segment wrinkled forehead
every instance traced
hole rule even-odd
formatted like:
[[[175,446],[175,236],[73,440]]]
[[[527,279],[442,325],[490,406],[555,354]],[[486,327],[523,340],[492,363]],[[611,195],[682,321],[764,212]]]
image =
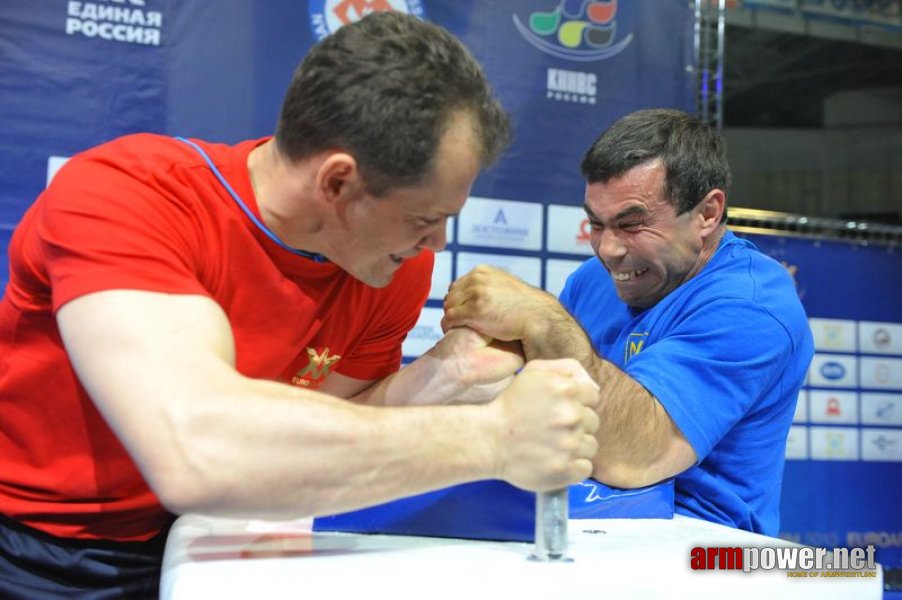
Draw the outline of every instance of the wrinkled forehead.
[[[664,168],[660,162],[655,161],[634,167],[622,174],[603,181],[586,183],[584,206],[589,215],[609,219],[617,218],[627,213],[656,212],[673,208],[671,202],[665,197]]]

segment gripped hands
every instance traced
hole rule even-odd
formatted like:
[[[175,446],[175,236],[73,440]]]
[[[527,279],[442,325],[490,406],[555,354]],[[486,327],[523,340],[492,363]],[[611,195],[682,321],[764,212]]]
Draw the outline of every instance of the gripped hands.
[[[545,491],[559,488],[585,479],[592,474],[592,461],[598,447],[595,435],[600,423],[595,409],[599,401],[598,387],[578,362],[572,359],[531,360],[491,405],[497,412],[498,421],[497,438],[497,476],[516,486],[533,491]]]

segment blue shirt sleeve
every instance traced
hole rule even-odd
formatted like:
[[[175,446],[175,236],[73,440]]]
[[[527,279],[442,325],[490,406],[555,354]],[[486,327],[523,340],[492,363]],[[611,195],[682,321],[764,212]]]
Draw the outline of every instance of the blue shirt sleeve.
[[[780,385],[782,378],[778,375],[788,362],[793,343],[783,325],[762,308],[746,301],[728,298],[715,301],[682,318],[664,338],[650,344],[626,363],[624,370],[656,397],[695,450],[700,463],[730,430],[751,410],[766,410],[766,406],[752,407],[762,397],[780,397],[766,393],[765,386]]]

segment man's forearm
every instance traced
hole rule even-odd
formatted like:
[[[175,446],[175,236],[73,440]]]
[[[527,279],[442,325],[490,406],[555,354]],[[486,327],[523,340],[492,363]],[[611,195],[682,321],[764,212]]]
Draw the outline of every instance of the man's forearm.
[[[609,485],[628,488],[645,486],[678,474],[693,464],[695,460],[694,452],[659,401],[639,383],[607,360],[596,356],[596,365],[589,371],[601,388],[598,412],[600,424],[597,434],[599,449],[593,464],[593,477]]]
[[[143,465],[165,502],[169,498],[170,509],[233,516],[283,518],[339,512],[461,482],[495,476],[491,431],[496,425],[489,407],[432,407],[391,410],[358,405],[276,383],[245,379],[242,383],[207,400],[178,404],[185,409],[175,420],[180,424],[169,433],[174,445],[183,449],[182,456],[171,456],[169,465]]]
[[[526,333],[522,342],[526,359],[538,359],[575,358],[591,374],[596,365],[596,356],[588,336],[578,323],[562,306],[559,305],[541,315],[541,318],[531,320],[526,327]]]
[[[527,365],[495,401],[484,405],[390,408],[362,406],[273,382],[230,377],[221,369],[214,388],[192,402],[176,399],[169,407],[169,430],[164,434],[166,459],[146,449],[138,459],[155,491],[173,512],[195,511],[230,516],[257,516],[274,518],[339,512],[463,482],[498,478],[528,490],[552,490],[589,476],[596,445],[595,385],[576,361],[536,361]]]
[[[449,404],[464,391],[461,381],[448,376],[447,369],[443,369],[441,360],[426,353],[392,375],[378,382],[363,392],[351,398],[352,401],[373,406],[411,406]]]
[[[371,405],[409,406],[488,402],[507,386],[515,372],[523,366],[522,348],[519,342],[510,343],[500,342],[466,327],[458,327],[451,330],[432,348],[413,362],[390,377],[373,385],[370,389],[352,398],[356,402],[364,402]]]
[[[640,384],[613,364],[595,353],[587,336],[575,320],[561,308],[531,325],[528,339],[523,342],[527,358],[552,358],[571,357],[577,359],[599,386],[600,401],[597,411],[600,422],[597,437],[599,449],[594,462],[593,476],[604,483],[617,487],[639,487],[651,484],[676,474],[689,467],[695,461],[694,452],[659,402]]]

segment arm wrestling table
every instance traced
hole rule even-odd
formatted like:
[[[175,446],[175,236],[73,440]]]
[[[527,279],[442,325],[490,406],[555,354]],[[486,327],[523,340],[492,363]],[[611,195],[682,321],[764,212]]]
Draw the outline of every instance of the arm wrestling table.
[[[533,544],[424,537],[357,534],[311,531],[312,520],[277,522],[224,519],[185,514],[176,521],[167,540],[161,584],[161,600],[253,598],[257,600],[322,596],[366,598],[378,594],[397,598],[460,597],[465,599],[480,598],[554,597],[563,598],[596,597],[634,599],[657,598],[805,599],[881,599],[883,578],[880,564],[871,577],[793,577],[783,570],[764,571],[690,570],[692,547],[790,547],[796,544],[678,515],[671,519],[603,519],[569,520],[569,562],[537,562],[529,560]]]

